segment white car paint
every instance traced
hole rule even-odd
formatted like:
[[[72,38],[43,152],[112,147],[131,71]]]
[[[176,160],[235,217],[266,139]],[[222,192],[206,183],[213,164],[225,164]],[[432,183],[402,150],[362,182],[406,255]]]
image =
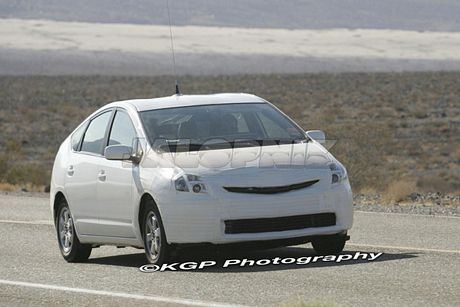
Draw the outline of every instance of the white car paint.
[[[88,117],[61,145],[55,160],[51,181],[50,204],[54,215],[55,196],[60,192],[65,197],[71,210],[77,235],[81,243],[124,245],[144,247],[138,220],[139,208],[142,196],[147,193],[155,200],[163,220],[168,243],[212,243],[216,244],[260,240],[269,240],[331,234],[344,232],[352,227],[353,217],[352,195],[346,172],[344,178],[340,183],[331,184],[332,173],[328,165],[332,162],[341,165],[323,146],[314,140],[292,145],[271,146],[178,153],[160,153],[152,149],[149,143],[139,115],[142,111],[186,106],[243,103],[270,103],[256,96],[245,94],[217,94],[213,95],[177,95],[165,98],[130,100],[111,103],[101,108]],[[123,109],[129,116],[136,131],[142,151],[140,162],[106,160],[104,156],[72,151],[71,138],[80,127],[84,127],[94,116],[115,108]],[[281,231],[229,234],[225,233],[225,220],[286,217],[296,215],[315,214],[325,212],[336,213],[336,225],[332,226]],[[248,186],[269,187],[293,184],[310,180],[320,180],[311,187],[277,194],[251,194],[233,193],[223,190],[224,186]],[[184,174],[200,176],[201,182],[206,188],[206,192],[180,192],[175,189],[174,180]],[[296,167],[285,168],[286,163]]]

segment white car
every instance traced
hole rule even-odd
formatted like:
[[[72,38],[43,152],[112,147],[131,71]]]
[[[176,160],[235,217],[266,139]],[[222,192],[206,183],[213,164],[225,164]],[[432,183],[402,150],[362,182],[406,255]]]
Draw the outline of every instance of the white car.
[[[103,245],[130,246],[144,248],[148,262],[157,264],[164,263],[172,250],[186,244],[237,245],[244,242],[246,246],[284,246],[311,242],[318,253],[325,254],[339,253],[343,250],[353,219],[352,193],[345,168],[322,145],[326,136],[319,130],[305,132],[272,104],[257,96],[246,94],[215,94],[211,95],[177,95],[163,98],[130,100],[111,103],[99,109],[82,122],[61,145],[55,160],[51,180],[50,203],[62,255],[68,262],[85,261],[93,248]]]

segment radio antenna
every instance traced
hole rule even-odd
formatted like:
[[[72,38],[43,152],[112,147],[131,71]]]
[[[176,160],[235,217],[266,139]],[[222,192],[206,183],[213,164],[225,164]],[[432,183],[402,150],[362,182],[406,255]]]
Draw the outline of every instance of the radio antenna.
[[[175,94],[177,95],[181,95],[180,91],[179,86],[176,69],[175,53],[174,49],[174,45],[172,28],[171,15],[170,11],[169,0],[166,0],[167,9],[169,25],[170,36],[171,52],[172,56],[173,72],[175,80]]]

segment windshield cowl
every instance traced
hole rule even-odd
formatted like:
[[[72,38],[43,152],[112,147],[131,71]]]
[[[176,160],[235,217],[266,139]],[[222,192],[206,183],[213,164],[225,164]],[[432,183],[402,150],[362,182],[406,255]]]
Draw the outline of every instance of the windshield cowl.
[[[182,152],[205,151],[210,150],[233,149],[253,147],[278,146],[300,144],[308,142],[308,139],[284,139],[280,140],[266,139],[260,139],[258,140],[235,140],[231,141],[221,140],[210,140],[203,142],[198,141],[182,140],[173,141],[163,140],[157,140],[153,143],[153,147],[156,151],[163,152]]]

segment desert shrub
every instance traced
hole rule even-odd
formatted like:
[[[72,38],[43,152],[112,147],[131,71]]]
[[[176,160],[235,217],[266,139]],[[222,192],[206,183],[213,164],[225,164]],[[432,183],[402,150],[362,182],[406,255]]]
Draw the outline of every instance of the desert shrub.
[[[2,191],[6,191],[11,192],[19,190],[19,188],[18,186],[7,183],[4,183],[0,182],[0,190]]]
[[[384,186],[391,180],[392,173],[388,171],[386,156],[391,149],[392,140],[390,131],[381,125],[369,123],[346,123],[337,125],[332,129],[331,137],[336,136],[337,143],[330,151],[346,166],[352,187],[356,191],[363,189],[374,188],[381,191]]]
[[[0,182],[0,191],[15,192],[19,191],[38,192],[47,192],[44,186],[40,185],[34,185],[30,183],[16,184],[4,183]]]
[[[421,189],[425,191],[434,192],[439,192],[443,193],[451,191],[452,189],[451,185],[448,180],[445,179],[440,176],[424,176],[426,177],[419,178],[417,182],[417,186]]]
[[[397,180],[399,181],[392,182],[388,185],[387,189],[383,196],[383,200],[387,203],[398,202],[402,201],[410,195],[416,191],[416,184],[414,180]]]
[[[320,129],[325,131],[328,138],[339,141],[330,151],[344,163],[348,170],[354,191],[371,190],[383,192],[390,183],[398,181],[404,175],[421,177],[417,187],[422,191],[438,190],[444,188],[457,192],[460,188],[458,173],[460,154],[458,147],[459,124],[458,99],[460,92],[458,72],[424,73],[367,73],[207,76],[181,76],[182,90],[187,94],[222,92],[250,92],[269,100],[288,114],[306,129]],[[54,77],[36,76],[18,77],[2,76],[0,83],[0,182],[5,180],[6,175],[16,180],[20,178],[39,182],[39,179],[28,179],[23,169],[31,167],[38,177],[43,176],[42,181],[48,182],[54,156],[60,143],[83,119],[100,106],[112,101],[130,98],[157,97],[172,95],[173,76],[140,77],[122,76],[62,76]],[[447,169],[449,178],[436,179],[434,174]],[[447,187],[442,180],[450,182]]]
[[[37,164],[16,164],[9,168],[3,177],[4,181],[12,184],[16,184],[29,183],[35,185],[44,185],[49,184],[49,175],[48,171],[41,166]]]
[[[1,176],[6,173],[7,169],[7,167],[8,159],[6,154],[0,154],[0,182],[1,180]]]
[[[32,163],[27,160],[22,150],[21,144],[16,139],[8,139],[4,147],[4,152],[0,154],[0,182],[15,185],[21,184],[44,185],[49,184],[49,173],[45,167],[39,162]]]
[[[10,138],[10,139],[7,140],[5,146],[5,153],[9,155],[16,155],[21,156],[23,152],[22,153],[22,148],[20,142],[18,142],[18,140]]]

